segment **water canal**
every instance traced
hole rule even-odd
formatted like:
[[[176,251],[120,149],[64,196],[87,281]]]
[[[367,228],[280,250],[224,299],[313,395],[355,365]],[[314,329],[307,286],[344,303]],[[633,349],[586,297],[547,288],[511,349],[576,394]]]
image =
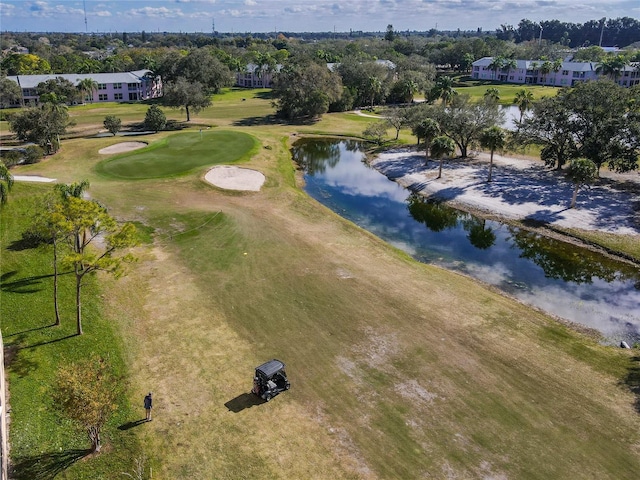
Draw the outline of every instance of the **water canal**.
[[[624,340],[631,344],[640,340],[640,269],[577,246],[542,236],[537,233],[492,221],[484,220],[406,190],[365,164],[363,149],[358,141],[305,139],[295,143],[293,151],[294,159],[304,171],[305,192],[337,213],[411,255],[417,260],[467,274],[494,286],[526,303],[563,318],[599,330],[612,344]]]

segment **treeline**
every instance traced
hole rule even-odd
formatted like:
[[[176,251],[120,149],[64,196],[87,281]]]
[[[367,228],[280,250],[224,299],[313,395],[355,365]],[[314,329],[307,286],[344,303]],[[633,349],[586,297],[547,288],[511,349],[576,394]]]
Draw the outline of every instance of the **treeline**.
[[[591,20],[582,24],[552,20],[536,22],[523,18],[516,27],[504,23],[496,32],[496,37],[501,40],[512,41],[518,43],[530,41],[542,38],[550,42],[574,48],[593,45],[626,47],[640,41],[640,20],[629,17],[610,19]]]

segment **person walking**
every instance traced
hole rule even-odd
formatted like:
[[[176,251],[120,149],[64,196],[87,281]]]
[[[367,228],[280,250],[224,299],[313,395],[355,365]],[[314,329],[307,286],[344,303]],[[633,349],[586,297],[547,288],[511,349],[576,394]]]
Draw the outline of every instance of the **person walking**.
[[[146,421],[150,421],[152,420],[151,416],[152,402],[152,394],[150,391],[144,398],[144,406],[146,413]]]

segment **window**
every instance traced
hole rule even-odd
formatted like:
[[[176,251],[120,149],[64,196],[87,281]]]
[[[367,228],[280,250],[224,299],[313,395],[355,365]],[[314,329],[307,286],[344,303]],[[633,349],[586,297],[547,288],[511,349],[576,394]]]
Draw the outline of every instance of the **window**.
[[[122,87],[122,83],[114,83],[113,86],[114,89],[121,89]]]
[[[107,85],[104,83],[99,83],[98,86],[98,90],[105,90],[107,89]]]
[[[562,70],[562,75],[565,76],[569,75],[569,71],[567,70]]]
[[[106,94],[99,94],[98,96],[98,100],[100,101],[104,101],[108,100],[108,95]]]
[[[138,86],[138,84],[136,83],[128,83],[128,90],[130,91],[134,90],[133,91],[137,90]]]
[[[123,94],[121,93],[115,93],[114,96],[114,100],[123,100]]]
[[[132,92],[134,93],[129,93],[129,100],[138,100],[138,96],[137,92]]]

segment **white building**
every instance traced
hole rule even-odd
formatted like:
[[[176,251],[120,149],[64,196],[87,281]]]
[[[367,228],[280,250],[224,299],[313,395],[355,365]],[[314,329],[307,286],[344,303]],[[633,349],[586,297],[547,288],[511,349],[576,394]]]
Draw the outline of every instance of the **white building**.
[[[530,84],[554,86],[572,86],[579,82],[595,80],[603,76],[597,72],[598,63],[594,62],[561,62],[557,69],[553,69],[549,72],[542,72],[541,68],[545,61],[541,60],[516,60],[516,68],[509,67],[496,70],[490,67],[494,57],[484,57],[472,63],[472,78],[480,80],[489,80],[520,84]],[[640,84],[640,70],[635,66],[626,66],[617,80],[618,84],[625,87]]]
[[[40,101],[36,90],[37,84],[61,77],[77,86],[80,81],[89,78],[97,83],[97,90],[90,94],[88,100],[94,102],[124,102],[144,100],[162,96],[162,83],[160,77],[153,77],[151,70],[141,70],[132,72],[112,73],[68,74],[51,74],[7,76],[8,79],[15,82],[21,87],[24,105],[36,104]]]

